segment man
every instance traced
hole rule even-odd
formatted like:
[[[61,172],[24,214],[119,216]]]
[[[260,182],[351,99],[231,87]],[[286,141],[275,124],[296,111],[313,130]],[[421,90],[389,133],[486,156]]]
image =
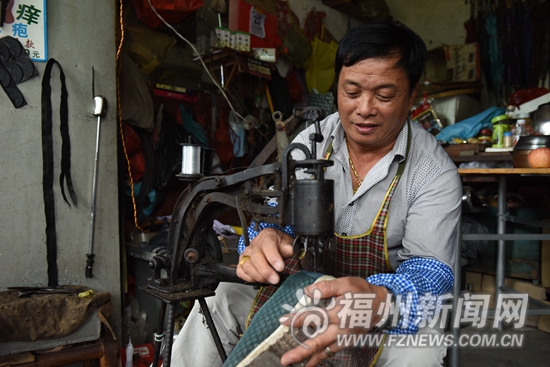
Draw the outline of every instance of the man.
[[[326,169],[325,178],[335,180],[335,250],[330,253],[330,273],[338,279],[320,282],[306,288],[306,293],[320,292],[322,298],[334,297],[341,301],[348,293],[374,296],[371,310],[378,310],[381,303],[387,300],[389,294],[410,300],[402,303],[399,321],[389,333],[438,333],[430,327],[418,328],[422,320],[418,298],[427,294],[438,296],[450,292],[454,281],[452,267],[455,260],[461,200],[461,183],[455,165],[431,135],[408,118],[426,59],[426,47],[421,38],[398,21],[360,25],[351,29],[340,42],[335,63],[338,111],[320,123],[325,140],[317,146],[318,158],[329,156],[335,165]],[[286,258],[292,256],[292,238],[289,229],[264,228],[241,252],[237,275],[247,282],[277,283]],[[382,315],[375,314],[367,328],[347,330],[340,328],[336,309],[329,315],[330,325],[325,332],[305,342],[308,347],[298,347],[284,354],[281,359],[283,365],[309,360],[305,366],[312,366],[345,352],[345,347],[337,343],[337,334],[366,332],[381,322]],[[377,366],[440,366],[446,350],[441,344],[427,348],[410,348],[386,347],[373,359],[359,361],[360,366],[375,360]],[[228,328],[244,319],[254,296],[250,289],[238,286],[233,289],[248,306],[220,317],[224,326]],[[300,134],[294,141],[308,145],[309,129]],[[220,334],[230,334],[225,328]]]

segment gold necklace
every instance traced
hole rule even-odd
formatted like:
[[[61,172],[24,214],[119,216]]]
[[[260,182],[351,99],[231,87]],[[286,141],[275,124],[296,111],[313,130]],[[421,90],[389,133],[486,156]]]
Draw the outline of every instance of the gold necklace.
[[[361,186],[363,179],[360,179],[352,160],[348,142],[346,137],[345,139],[348,150],[348,158],[350,166],[354,175],[356,179],[357,187],[358,188]],[[354,189],[354,192],[358,191],[356,190],[358,189]]]

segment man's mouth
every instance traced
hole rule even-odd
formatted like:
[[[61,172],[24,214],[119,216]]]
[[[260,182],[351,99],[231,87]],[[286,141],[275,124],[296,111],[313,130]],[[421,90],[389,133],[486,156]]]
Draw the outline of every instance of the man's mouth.
[[[359,133],[369,133],[373,131],[376,127],[376,125],[370,124],[364,124],[354,123],[354,125],[356,129]]]

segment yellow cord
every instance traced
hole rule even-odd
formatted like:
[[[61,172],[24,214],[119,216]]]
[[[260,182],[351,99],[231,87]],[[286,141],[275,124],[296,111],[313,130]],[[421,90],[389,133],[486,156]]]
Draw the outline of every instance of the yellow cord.
[[[127,168],[131,191],[131,196],[133,208],[134,224],[137,229],[143,232],[149,232],[142,229],[139,225],[137,213],[137,207],[135,198],[134,183],[132,174],[130,161],[126,145],[122,119],[120,87],[120,75],[122,67],[122,64],[120,59],[122,47],[124,41],[124,37],[123,0],[120,0],[119,14],[120,30],[120,39],[116,55],[116,66],[117,70],[116,77],[117,101],[118,118],[120,134],[125,158],[127,164]]]

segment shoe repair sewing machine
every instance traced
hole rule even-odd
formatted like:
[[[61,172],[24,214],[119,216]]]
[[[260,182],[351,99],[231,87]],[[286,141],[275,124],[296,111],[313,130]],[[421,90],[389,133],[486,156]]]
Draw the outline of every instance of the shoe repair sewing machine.
[[[168,242],[168,256],[154,256],[150,264],[154,274],[142,289],[162,301],[158,327],[159,333],[155,335],[155,353],[153,366],[157,367],[163,336],[166,341],[163,362],[164,367],[169,367],[174,329],[174,317],[176,304],[186,300],[198,300],[223,362],[226,356],[204,298],[215,294],[214,290],[220,281],[244,283],[236,274],[236,266],[223,263],[221,248],[216,235],[212,228],[213,221],[226,209],[233,208],[237,211],[243,230],[245,244],[248,245],[247,228],[249,218],[257,222],[275,223],[281,226],[294,225],[297,236],[294,246],[297,253],[305,248],[313,252],[313,266],[315,270],[327,238],[333,233],[333,181],[324,179],[324,169],[332,165],[333,161],[316,159],[316,144],[323,140],[320,130],[321,109],[314,107],[295,110],[292,116],[283,122],[281,112],[275,112],[273,116],[277,129],[273,142],[264,148],[255,161],[244,171],[232,175],[205,177],[196,182],[180,196],[173,211]],[[287,132],[305,120],[315,123],[315,133],[310,134],[311,148],[299,143],[288,144]],[[262,165],[274,151],[276,145],[278,153],[278,162]],[[305,159],[298,161],[292,159],[291,152],[297,149],[303,152]],[[297,180],[296,169],[304,169],[310,178]],[[268,198],[277,198],[278,206],[272,206],[267,204]],[[166,312],[167,317],[165,330],[162,334]]]

